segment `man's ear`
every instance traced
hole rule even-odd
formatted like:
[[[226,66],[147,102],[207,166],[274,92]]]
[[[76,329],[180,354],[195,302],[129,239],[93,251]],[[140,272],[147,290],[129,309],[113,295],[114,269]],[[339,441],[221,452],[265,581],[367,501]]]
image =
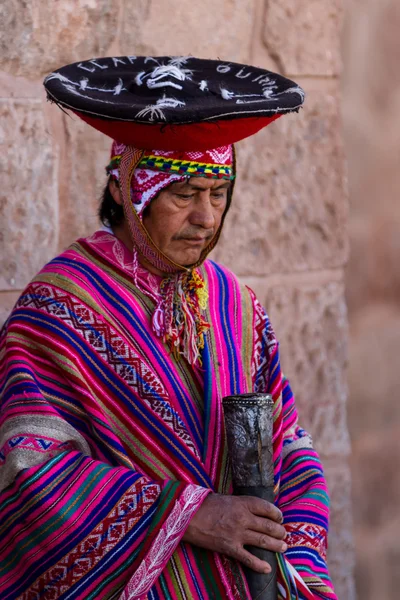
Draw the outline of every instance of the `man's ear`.
[[[113,179],[111,179],[109,183],[109,189],[112,196],[114,200],[118,205],[122,206],[122,199],[118,182]]]

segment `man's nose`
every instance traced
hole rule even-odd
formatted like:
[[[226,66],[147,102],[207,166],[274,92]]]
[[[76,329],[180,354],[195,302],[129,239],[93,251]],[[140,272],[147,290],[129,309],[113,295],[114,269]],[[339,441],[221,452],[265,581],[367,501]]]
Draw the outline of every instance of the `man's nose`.
[[[213,208],[211,202],[210,194],[206,192],[199,202],[196,203],[190,216],[190,223],[193,225],[200,226],[205,229],[213,229],[215,225],[215,217]]]

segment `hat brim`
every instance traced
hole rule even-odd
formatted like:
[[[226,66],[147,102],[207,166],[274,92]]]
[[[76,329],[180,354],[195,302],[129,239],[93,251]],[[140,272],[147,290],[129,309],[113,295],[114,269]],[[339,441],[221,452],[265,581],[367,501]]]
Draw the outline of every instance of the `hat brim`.
[[[294,82],[278,74],[253,66],[189,57],[142,57],[127,56],[100,58],[64,66],[47,76],[44,83],[49,99],[64,109],[72,111],[93,127],[124,144],[146,149],[155,148],[180,151],[205,150],[231,144],[252,135],[284,114],[299,111],[304,101],[304,91]]]

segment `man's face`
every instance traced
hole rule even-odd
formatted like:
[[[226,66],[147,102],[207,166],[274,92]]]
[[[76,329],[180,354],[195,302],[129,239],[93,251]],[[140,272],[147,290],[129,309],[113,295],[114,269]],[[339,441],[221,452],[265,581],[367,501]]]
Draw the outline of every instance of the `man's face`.
[[[152,201],[143,216],[143,223],[153,241],[164,254],[175,263],[185,266],[190,266],[198,261],[204,248],[208,245],[220,226],[222,217],[226,207],[228,193],[231,183],[226,181],[205,179],[201,177],[197,178],[193,177],[184,182],[177,182],[172,184],[160,193],[157,198]]]

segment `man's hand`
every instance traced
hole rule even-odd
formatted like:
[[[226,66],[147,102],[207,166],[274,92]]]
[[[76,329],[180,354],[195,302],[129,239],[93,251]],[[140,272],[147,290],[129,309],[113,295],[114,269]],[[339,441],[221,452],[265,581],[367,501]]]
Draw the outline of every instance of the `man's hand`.
[[[196,514],[192,519],[186,531],[182,541],[225,555],[238,560],[248,567],[260,573],[267,573],[271,571],[270,565],[254,556],[244,548],[244,545],[251,545],[277,552],[283,552],[287,551],[287,545],[282,541],[286,535],[285,529],[281,524],[283,519],[281,511],[271,503],[255,497],[245,496],[235,496],[215,494],[209,494]]]

